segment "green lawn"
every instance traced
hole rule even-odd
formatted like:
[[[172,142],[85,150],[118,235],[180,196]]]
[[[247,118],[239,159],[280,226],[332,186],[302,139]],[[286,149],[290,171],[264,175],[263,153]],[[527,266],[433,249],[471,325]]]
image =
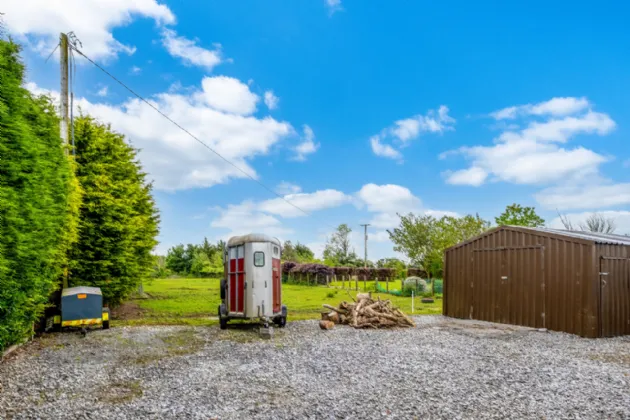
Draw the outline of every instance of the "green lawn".
[[[179,279],[158,279],[144,285],[144,290],[150,298],[132,300],[145,311],[141,318],[122,321],[114,321],[113,325],[170,325],[174,324],[195,325],[211,325],[218,322],[208,317],[216,317],[218,306],[220,302],[218,279],[195,279],[183,278]],[[323,303],[336,305],[343,300],[351,300],[348,291],[334,287],[283,284],[283,302],[288,308],[289,312],[288,316],[289,320],[319,319]],[[414,314],[437,314],[442,312],[442,300],[437,300],[432,304],[421,304],[420,298],[416,298],[414,304]],[[411,315],[411,298],[401,297],[385,294],[373,294],[373,298],[379,295],[382,300],[389,299],[406,313]],[[350,294],[354,296],[356,292],[351,290]]]

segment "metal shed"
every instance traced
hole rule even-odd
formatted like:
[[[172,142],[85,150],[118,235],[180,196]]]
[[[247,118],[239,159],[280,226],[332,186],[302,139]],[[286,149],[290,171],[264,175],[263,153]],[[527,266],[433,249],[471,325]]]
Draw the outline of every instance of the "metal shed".
[[[531,228],[512,226],[501,226],[447,249],[445,253],[444,292],[443,314],[450,317],[474,319],[567,332],[585,337],[606,337],[630,334],[630,237],[616,235],[543,228]]]

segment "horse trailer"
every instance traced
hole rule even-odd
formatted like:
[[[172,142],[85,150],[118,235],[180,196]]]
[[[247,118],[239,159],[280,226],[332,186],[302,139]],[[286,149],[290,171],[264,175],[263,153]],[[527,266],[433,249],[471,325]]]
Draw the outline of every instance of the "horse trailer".
[[[227,244],[224,255],[225,278],[221,282],[221,303],[218,310],[221,329],[226,329],[229,321],[233,319],[240,319],[261,322],[266,329],[271,321],[278,327],[285,327],[287,316],[287,308],[282,303],[281,262],[281,244],[279,240],[262,234],[250,234],[248,235],[232,237]]]

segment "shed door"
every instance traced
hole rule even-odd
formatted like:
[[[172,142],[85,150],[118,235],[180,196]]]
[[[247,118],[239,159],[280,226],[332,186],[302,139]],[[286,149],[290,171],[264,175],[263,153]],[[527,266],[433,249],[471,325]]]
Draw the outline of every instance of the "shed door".
[[[602,257],[600,261],[600,277],[601,299],[600,306],[601,336],[608,337],[630,334],[630,260],[625,258],[610,258]]]
[[[471,313],[471,318],[493,322],[534,327],[544,327],[544,290],[543,261],[544,249],[538,246],[495,249],[478,249],[474,251],[473,307]]]
[[[507,318],[509,313],[509,301],[510,303],[509,283],[503,279],[507,276],[506,257],[506,251],[494,249],[479,249],[474,251],[474,257],[473,304],[471,311],[471,318],[492,322],[507,322]]]

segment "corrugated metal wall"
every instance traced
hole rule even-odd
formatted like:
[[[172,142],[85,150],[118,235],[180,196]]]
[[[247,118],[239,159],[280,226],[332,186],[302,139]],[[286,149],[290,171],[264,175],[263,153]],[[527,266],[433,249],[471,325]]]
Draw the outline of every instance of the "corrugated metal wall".
[[[598,257],[595,246],[589,241],[504,226],[468,243],[448,250],[445,257],[444,314],[451,317],[468,318],[527,326],[567,332],[587,337],[600,336],[599,315]]]

